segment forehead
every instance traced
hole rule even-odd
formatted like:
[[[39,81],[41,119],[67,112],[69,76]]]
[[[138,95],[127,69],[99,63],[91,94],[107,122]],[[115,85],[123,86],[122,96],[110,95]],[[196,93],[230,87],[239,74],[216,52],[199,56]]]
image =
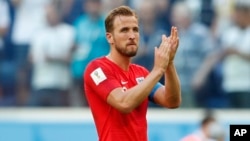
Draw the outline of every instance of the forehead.
[[[116,16],[114,20],[114,21],[113,25],[114,29],[119,29],[125,27],[138,27],[138,21],[136,17],[134,16]]]

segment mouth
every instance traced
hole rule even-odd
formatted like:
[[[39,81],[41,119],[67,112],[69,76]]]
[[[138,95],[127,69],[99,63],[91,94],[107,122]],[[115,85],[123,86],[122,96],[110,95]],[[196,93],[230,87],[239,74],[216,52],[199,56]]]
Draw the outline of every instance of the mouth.
[[[128,46],[136,46],[136,43],[130,43],[128,44],[126,45]]]

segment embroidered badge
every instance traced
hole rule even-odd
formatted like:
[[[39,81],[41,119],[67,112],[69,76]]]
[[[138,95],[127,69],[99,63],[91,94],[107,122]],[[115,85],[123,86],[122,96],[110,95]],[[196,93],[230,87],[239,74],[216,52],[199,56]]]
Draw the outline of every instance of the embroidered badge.
[[[144,77],[140,77],[136,78],[137,85],[138,84],[140,84],[144,79]]]
[[[96,69],[90,74],[90,75],[93,81],[94,81],[96,85],[100,85],[98,84],[105,80],[107,79],[107,78],[101,68],[100,67]]]

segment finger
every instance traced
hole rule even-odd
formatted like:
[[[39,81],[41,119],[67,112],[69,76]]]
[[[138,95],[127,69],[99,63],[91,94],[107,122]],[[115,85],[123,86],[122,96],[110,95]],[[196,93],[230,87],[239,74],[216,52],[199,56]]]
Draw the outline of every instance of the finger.
[[[171,30],[170,36],[172,39],[173,35],[174,29],[173,31],[174,27],[172,25]]]
[[[176,31],[177,33],[177,31],[176,27],[173,27],[173,40],[176,40],[177,35]]]
[[[168,37],[166,42],[167,42],[166,46],[166,50],[165,53],[169,53],[169,51],[171,51],[172,42],[171,37]]]
[[[179,44],[179,37],[177,37],[177,42],[176,40],[177,44],[176,42],[176,48],[178,48]]]
[[[162,48],[162,47],[164,43],[164,33],[162,36],[162,40],[160,46],[159,44],[159,49]]]
[[[176,27],[174,25],[173,30],[173,37],[177,36],[176,35]]]
[[[165,47],[166,51],[165,49],[166,52],[170,46],[172,38],[171,40],[171,37],[166,37],[165,40]]]
[[[167,39],[166,35],[162,35],[162,42],[159,49],[164,52],[165,49],[167,44]]]
[[[178,31],[176,26],[175,28],[175,39],[179,38],[178,37]]]
[[[158,49],[157,47],[154,47],[155,56],[156,56]]]

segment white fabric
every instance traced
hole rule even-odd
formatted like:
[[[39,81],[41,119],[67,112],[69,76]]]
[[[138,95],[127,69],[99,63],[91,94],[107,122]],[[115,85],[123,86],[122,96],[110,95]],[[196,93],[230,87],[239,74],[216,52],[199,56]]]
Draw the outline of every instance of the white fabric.
[[[224,61],[224,66],[223,70],[224,78],[223,87],[224,87],[226,91],[231,92],[236,92],[234,91],[241,92],[250,92],[250,60],[248,60],[236,55],[231,55],[227,57],[226,57]],[[243,53],[245,53],[250,54],[250,27],[247,29],[243,30],[236,27],[229,29],[225,34],[225,35],[222,39],[223,46],[226,48],[234,48]]]
[[[50,27],[44,29],[36,35],[35,39],[32,41],[30,54],[31,54],[34,64],[34,70],[32,80],[32,84],[35,89],[48,88],[58,88],[65,89],[69,88],[71,84],[71,80],[70,69],[68,65],[58,62],[50,62],[46,61],[46,56],[50,56],[54,58],[64,58],[69,55],[71,49],[74,43],[74,38],[75,34],[74,29],[70,25],[62,24],[54,28]]]
[[[2,0],[0,0],[0,28],[3,27],[7,27],[8,26],[10,21],[9,16],[9,9],[7,4],[6,1]]]
[[[7,28],[9,24],[10,20],[9,15],[9,9],[7,4],[6,1],[2,0],[0,0],[0,28]],[[0,49],[2,48],[3,44],[2,38],[0,34]]]
[[[13,28],[13,34],[12,38],[14,42],[14,43],[21,44],[29,44],[36,31],[42,28],[46,25],[45,8],[45,7],[48,3],[51,0],[22,0],[20,4],[17,9],[16,14],[15,22]]]

